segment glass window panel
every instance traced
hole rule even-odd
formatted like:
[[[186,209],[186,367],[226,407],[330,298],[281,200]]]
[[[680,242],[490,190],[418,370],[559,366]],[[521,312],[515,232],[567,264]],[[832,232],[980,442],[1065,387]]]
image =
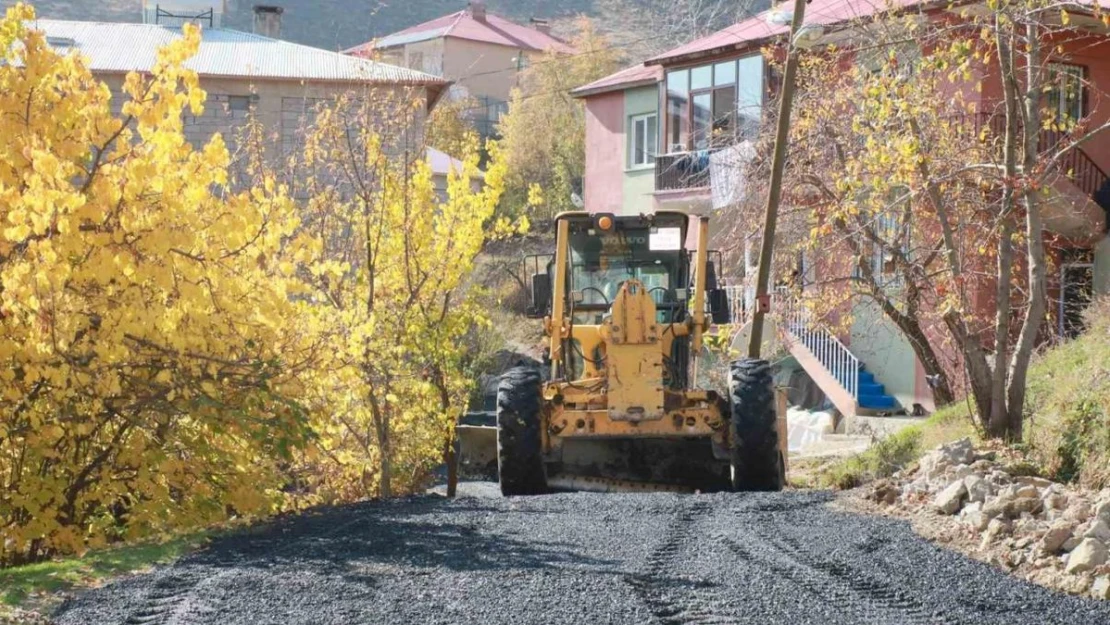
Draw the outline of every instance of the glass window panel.
[[[688,101],[687,96],[677,97],[668,97],[668,125],[667,148],[668,152],[681,152],[688,150],[689,134]]]
[[[684,95],[689,93],[689,70],[680,70],[668,73],[667,78],[667,89],[669,94],[674,95]]]
[[[712,86],[712,66],[704,66],[691,69],[690,90],[695,91],[708,88]]]
[[[646,163],[654,163],[657,150],[658,138],[658,115],[651,115],[647,117],[646,122],[645,153],[647,157]]]
[[[710,134],[712,123],[712,102],[710,93],[702,93],[694,96],[692,100],[693,104],[693,139],[694,149],[705,149],[709,147]]]
[[[736,81],[736,61],[728,61],[714,66],[714,86],[718,86],[733,85]]]
[[[727,140],[733,131],[736,112],[736,90],[734,86],[730,86],[716,89],[712,92],[713,124],[714,137],[723,140]]]
[[[633,126],[632,141],[632,165],[639,165],[644,163],[644,148],[643,139],[646,123],[643,118],[635,118]]]
[[[762,114],[764,95],[764,61],[761,55],[754,55],[738,60],[738,76],[736,96],[738,121],[738,130],[744,137],[753,137],[758,131],[759,124]]]

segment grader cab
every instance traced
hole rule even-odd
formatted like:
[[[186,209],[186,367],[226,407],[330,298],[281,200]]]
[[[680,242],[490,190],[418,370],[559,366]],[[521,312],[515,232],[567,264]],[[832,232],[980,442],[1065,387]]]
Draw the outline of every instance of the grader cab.
[[[717,287],[708,251],[708,217],[695,218],[696,249],[686,249],[692,218],[679,211],[660,211],[654,214],[631,217],[575,212],[557,215],[555,250],[532,276],[533,317],[542,318],[547,347],[544,366],[510,368],[499,381],[497,399],[497,460],[500,485],[503,495],[530,495],[556,490],[635,490],[694,489],[777,490],[783,487],[785,466],[780,440],[770,366],[761,360],[734,362],[727,373],[728,389],[697,388],[703,340],[714,315],[721,324],[727,321],[726,299]]]

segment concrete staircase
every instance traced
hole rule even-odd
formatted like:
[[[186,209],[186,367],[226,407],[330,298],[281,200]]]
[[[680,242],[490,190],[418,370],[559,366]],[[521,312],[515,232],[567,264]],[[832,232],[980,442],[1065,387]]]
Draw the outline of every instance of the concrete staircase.
[[[776,327],[774,332],[764,331],[765,347],[779,344],[795,358],[842,415],[852,417],[861,414],[887,413],[901,411],[897,400],[886,392],[885,388],[850,349],[839,340],[821,324],[814,321],[808,309],[798,304],[788,292],[781,290],[773,295],[772,312],[766,322]],[[734,338],[746,344],[751,325],[750,316],[745,313],[749,307],[744,305],[743,287],[730,287],[731,308],[736,322],[744,323]]]

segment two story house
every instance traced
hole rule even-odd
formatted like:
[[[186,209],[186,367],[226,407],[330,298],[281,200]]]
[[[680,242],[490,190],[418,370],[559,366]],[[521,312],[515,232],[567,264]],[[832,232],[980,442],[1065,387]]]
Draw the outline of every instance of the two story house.
[[[727,150],[757,136],[766,108],[776,101],[778,78],[764,56],[779,51],[788,26],[770,18],[768,11],[572,91],[584,101],[587,120],[585,202],[588,211],[636,214],[672,207],[702,214],[729,208],[720,201],[722,181],[715,181],[713,163]],[[1107,233],[1110,183],[1110,133],[1102,133],[1070,151],[1061,168],[1065,170],[1045,211],[1047,234],[1066,242],[1068,249],[1052,249],[1056,266],[1050,308],[1058,312],[1052,330],[1064,336],[1075,334],[1075,321],[1092,295],[1110,294],[1110,237]],[[910,344],[873,304],[862,303],[854,310],[852,327],[820,338],[826,358],[805,349],[790,352],[843,414],[931,410],[934,406],[930,384]],[[1089,91],[1110,85],[1110,36],[1098,19],[1088,19],[1076,12],[1076,36],[1053,46],[1052,73],[1060,79],[1047,97],[1074,119],[1085,119],[1093,127],[1110,120],[1110,107]],[[851,48],[854,24],[864,23],[889,10],[913,11],[924,23],[959,20],[961,8],[974,8],[975,0],[955,8],[910,0],[890,4],[877,0],[814,0],[808,5],[805,23],[834,33],[839,46]],[[994,115],[1002,93],[1001,71],[989,61],[983,69],[983,90],[964,95],[982,115]],[[867,372],[849,383],[845,376],[831,371],[846,363],[866,368]],[[745,262],[724,272],[736,278],[753,274],[750,254]],[[983,123],[988,132],[994,121]]]
[[[455,98],[471,98],[476,102],[471,118],[483,139],[493,135],[500,116],[506,112],[511,91],[517,85],[520,72],[547,52],[573,53],[572,46],[551,34],[548,21],[533,18],[531,26],[524,26],[487,11],[485,0],[471,0],[467,8],[405,29],[349,49],[346,53],[354,56],[377,57],[383,61],[444,78],[452,82],[451,96]]]

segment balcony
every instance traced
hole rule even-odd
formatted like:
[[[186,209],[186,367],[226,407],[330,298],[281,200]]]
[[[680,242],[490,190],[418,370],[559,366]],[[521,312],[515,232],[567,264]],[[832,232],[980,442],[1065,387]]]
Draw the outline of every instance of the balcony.
[[[1097,201],[1100,192],[1104,192],[1110,178],[1090,157],[1082,147],[1075,147],[1065,152],[1058,165],[1058,170],[1087,197]],[[974,121],[975,132],[979,132],[986,128],[994,137],[1000,137],[1004,134],[1006,121],[1004,116],[999,114],[982,113],[970,116]],[[1069,134],[1065,132],[1043,129],[1039,133],[1038,144],[1040,152],[1044,154],[1055,151],[1069,140]],[[1109,211],[1110,207],[1104,206]]]
[[[655,162],[655,191],[681,191],[697,189],[708,189],[710,185],[710,155],[713,150],[697,150],[699,151],[673,153],[657,156]]]

